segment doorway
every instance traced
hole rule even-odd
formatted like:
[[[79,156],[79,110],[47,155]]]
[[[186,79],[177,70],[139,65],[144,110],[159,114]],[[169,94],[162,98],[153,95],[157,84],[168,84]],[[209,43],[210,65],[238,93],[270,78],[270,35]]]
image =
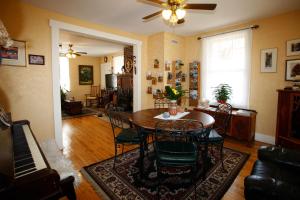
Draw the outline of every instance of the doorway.
[[[53,101],[54,127],[55,137],[56,143],[61,150],[63,148],[62,127],[61,107],[60,92],[60,80],[59,57],[59,31],[68,31],[84,35],[88,37],[92,37],[96,39],[101,39],[133,46],[133,55],[135,58],[135,64],[133,74],[133,85],[135,86],[133,90],[133,111],[137,111],[141,109],[141,61],[142,41],[136,40],[130,38],[117,35],[95,30],[62,22],[53,20],[50,20],[51,33],[52,43],[52,79]]]

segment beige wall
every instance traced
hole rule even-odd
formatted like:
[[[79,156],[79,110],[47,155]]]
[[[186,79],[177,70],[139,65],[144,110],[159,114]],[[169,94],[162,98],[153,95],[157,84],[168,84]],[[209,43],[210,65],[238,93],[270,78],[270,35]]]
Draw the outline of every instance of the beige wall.
[[[93,66],[93,70],[94,84],[92,85],[100,85],[101,79],[100,64],[101,66],[100,58],[87,56],[79,56],[81,57],[77,57],[74,59],[69,59],[70,73],[70,91],[68,94],[68,98],[74,97],[76,101],[77,100],[81,101],[85,104],[85,94],[90,94],[91,85],[79,85],[79,65],[91,65]]]
[[[144,67],[147,66],[147,36],[134,34],[95,24],[69,17],[42,9],[14,0],[7,1],[5,0],[0,0],[1,9],[0,13],[0,17],[6,27],[12,38],[27,41],[27,53],[33,54],[44,55],[46,62],[45,66],[34,66],[28,65],[24,67],[0,66],[0,104],[4,105],[5,109],[12,112],[13,120],[28,119],[31,123],[38,140],[41,140],[54,137],[53,103],[52,94],[51,44],[51,30],[49,24],[49,19],[52,19],[110,33],[119,35],[142,41],[142,74],[146,73]],[[142,97],[142,107],[145,107],[145,101]]]
[[[186,44],[185,54],[187,61],[191,61],[194,59],[201,59],[201,47],[200,49],[201,41],[196,40],[198,36],[203,36],[236,29],[237,28],[245,27],[253,24],[257,24],[261,27],[253,32],[252,60],[251,77],[250,109],[255,109],[258,113],[256,127],[256,132],[274,137],[276,129],[277,101],[277,89],[281,89],[288,85],[292,84],[284,80],[285,74],[285,61],[288,59],[294,59],[300,57],[286,57],[286,41],[289,40],[300,38],[300,28],[299,23],[300,15],[300,11],[298,11],[289,13],[264,19],[249,22],[237,25],[222,28],[204,33],[199,34],[185,38]],[[260,53],[261,49],[265,49],[268,48],[278,48],[277,73],[260,73]]]

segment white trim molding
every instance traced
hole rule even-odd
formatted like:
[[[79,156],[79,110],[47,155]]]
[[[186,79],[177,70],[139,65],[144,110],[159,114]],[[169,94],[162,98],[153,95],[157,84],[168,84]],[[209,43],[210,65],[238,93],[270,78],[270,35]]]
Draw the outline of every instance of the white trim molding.
[[[263,142],[266,143],[270,144],[275,145],[275,138],[274,136],[270,136],[265,134],[259,133],[256,132],[255,135],[255,141]]]
[[[134,85],[133,90],[133,110],[136,111],[141,110],[141,74],[142,64],[141,60],[142,54],[142,41],[129,38],[118,35],[100,31],[63,22],[50,19],[49,24],[51,28],[52,50],[52,85],[53,103],[54,123],[55,139],[57,144],[60,149],[63,149],[62,124],[61,110],[60,93],[60,88],[59,51],[59,33],[61,30],[70,31],[75,33],[79,33],[80,35],[91,36],[94,38],[102,39],[114,42],[118,42],[124,44],[133,46],[134,55],[136,59],[136,65],[134,70],[133,81]]]

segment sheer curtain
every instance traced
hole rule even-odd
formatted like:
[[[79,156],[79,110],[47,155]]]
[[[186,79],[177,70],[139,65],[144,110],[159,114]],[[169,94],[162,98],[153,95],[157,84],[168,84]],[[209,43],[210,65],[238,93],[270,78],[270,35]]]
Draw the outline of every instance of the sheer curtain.
[[[69,59],[66,57],[61,57],[59,58],[60,66],[60,85],[63,90],[71,91],[70,90],[70,83],[69,66]]]
[[[224,83],[229,84],[232,88],[232,95],[229,103],[236,107],[249,108],[250,80],[251,64],[252,30],[243,30],[216,36],[208,37],[203,39],[202,48],[203,52],[202,56],[201,79],[202,77],[201,85],[202,97],[211,101],[216,102],[213,93],[214,88],[220,84]]]
[[[124,56],[115,56],[117,57],[113,57],[113,72],[114,74],[121,73],[122,73],[122,68],[124,65]]]

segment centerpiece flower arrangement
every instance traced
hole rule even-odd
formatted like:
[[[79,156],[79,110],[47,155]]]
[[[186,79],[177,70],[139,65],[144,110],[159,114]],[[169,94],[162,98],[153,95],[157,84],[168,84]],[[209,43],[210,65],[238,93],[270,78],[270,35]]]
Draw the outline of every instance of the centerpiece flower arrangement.
[[[170,100],[169,109],[170,116],[171,115],[176,115],[177,113],[177,103],[178,99],[179,99],[183,96],[183,92],[181,87],[172,88],[169,86],[165,86],[166,96],[166,98]]]

